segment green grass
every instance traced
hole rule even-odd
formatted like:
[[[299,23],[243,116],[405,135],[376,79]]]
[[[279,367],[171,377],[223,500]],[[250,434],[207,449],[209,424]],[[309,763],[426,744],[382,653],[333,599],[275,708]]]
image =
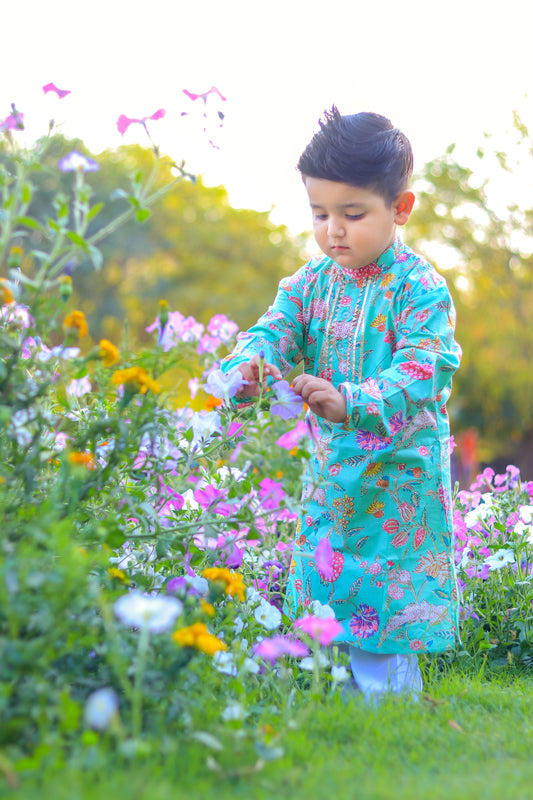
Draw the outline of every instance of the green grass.
[[[349,800],[371,798],[375,800],[428,798],[432,800],[472,798],[530,798],[533,793],[533,712],[532,708],[533,674],[512,672],[471,677],[454,670],[443,676],[429,678],[425,698],[417,703],[404,698],[388,698],[375,707],[368,707],[358,697],[346,705],[337,697],[314,700],[303,698],[293,717],[295,727],[283,734],[284,755],[254,772],[257,755],[249,743],[243,743],[241,752],[226,750],[220,753],[192,741],[179,748],[169,739],[164,752],[126,762],[116,755],[97,756],[93,768],[49,771],[39,780],[34,776],[23,778],[18,791],[0,790],[0,796],[38,800],[174,800],[181,798],[231,800],[238,798],[280,800]],[[206,758],[215,757],[220,770],[208,769]],[[269,717],[270,724],[283,727],[280,720]]]

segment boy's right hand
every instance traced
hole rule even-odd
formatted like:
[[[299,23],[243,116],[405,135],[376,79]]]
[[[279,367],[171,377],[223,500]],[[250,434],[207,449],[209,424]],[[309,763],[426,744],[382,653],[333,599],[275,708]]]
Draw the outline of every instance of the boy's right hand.
[[[238,368],[244,379],[248,381],[248,384],[243,386],[237,393],[237,397],[255,396],[259,396],[259,386],[260,374],[259,365],[260,359],[259,355],[255,355],[249,361],[239,365]],[[277,380],[282,380],[283,376],[277,366],[271,364],[263,360],[263,383],[270,376]]]

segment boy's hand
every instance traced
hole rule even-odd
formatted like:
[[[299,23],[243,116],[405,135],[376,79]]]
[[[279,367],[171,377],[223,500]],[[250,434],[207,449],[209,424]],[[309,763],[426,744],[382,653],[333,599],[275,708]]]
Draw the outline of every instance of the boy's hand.
[[[238,368],[244,379],[248,381],[248,385],[244,385],[237,393],[237,397],[255,396],[259,396],[259,384],[260,376],[259,363],[260,359],[259,355],[255,355],[247,362],[239,365]],[[263,360],[263,383],[267,377],[271,376],[277,380],[282,380],[283,376],[277,367]]]
[[[343,394],[336,389],[330,382],[312,375],[307,374],[303,374],[296,377],[292,383],[292,387],[303,399],[306,402],[313,413],[332,422],[341,423],[345,421],[347,416],[347,411],[346,400]]]

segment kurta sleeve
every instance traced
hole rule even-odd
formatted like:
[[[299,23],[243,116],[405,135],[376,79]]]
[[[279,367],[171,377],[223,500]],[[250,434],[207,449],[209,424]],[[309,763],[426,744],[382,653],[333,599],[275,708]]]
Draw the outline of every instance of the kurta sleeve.
[[[390,365],[358,384],[346,382],[339,387],[346,395],[347,407],[347,426],[369,431],[383,437],[393,436],[409,418],[428,405],[445,402],[451,389],[452,376],[460,364],[461,350],[454,338],[455,324],[455,308],[444,280],[439,284],[430,288],[418,281],[404,293],[395,316],[396,348]]]
[[[237,343],[232,353],[222,361],[221,368],[226,372],[249,360],[255,354],[264,351],[265,359],[278,367],[285,377],[303,358],[304,328],[302,309],[302,289],[305,284],[307,272],[305,265],[292,276],[284,279],[280,282],[275,300],[263,316],[248,331],[239,333]]]

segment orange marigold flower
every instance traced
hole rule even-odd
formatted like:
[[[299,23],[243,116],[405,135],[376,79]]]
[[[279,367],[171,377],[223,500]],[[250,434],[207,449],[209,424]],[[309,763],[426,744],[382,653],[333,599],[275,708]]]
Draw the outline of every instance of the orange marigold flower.
[[[196,624],[176,630],[172,635],[172,639],[178,644],[182,646],[195,648],[209,655],[213,655],[217,652],[223,650],[227,650],[227,645],[222,641],[208,631],[207,626],[203,623],[194,623]]]
[[[112,383],[122,385],[131,393],[135,393],[139,391],[143,394],[150,390],[156,394],[161,391],[161,387],[140,367],[133,367],[115,371],[112,377]]]
[[[219,406],[223,403],[223,400],[210,395],[206,400],[205,405],[206,410],[211,410]]]
[[[202,576],[213,582],[221,582],[224,586],[225,593],[232,597],[236,595],[241,601],[244,601],[246,588],[241,575],[226,568],[214,567],[202,570]]]
[[[204,599],[202,598],[200,602],[201,607],[204,612],[205,613],[212,618],[215,614],[215,609],[213,605],[209,603]]]
[[[79,310],[75,310],[66,316],[63,322],[63,329],[67,335],[78,337],[85,337],[88,333],[88,325],[84,313]]]
[[[14,296],[10,288],[5,279],[0,279],[0,289],[2,297],[2,304],[8,305],[14,302]]]
[[[77,466],[83,466],[89,469],[97,469],[97,464],[93,455],[89,453],[75,451],[68,454],[68,460],[72,465]]]
[[[103,339],[99,341],[100,353],[100,357],[102,358],[104,366],[111,366],[116,363],[120,360],[120,354],[118,348],[114,345],[107,339]]]

